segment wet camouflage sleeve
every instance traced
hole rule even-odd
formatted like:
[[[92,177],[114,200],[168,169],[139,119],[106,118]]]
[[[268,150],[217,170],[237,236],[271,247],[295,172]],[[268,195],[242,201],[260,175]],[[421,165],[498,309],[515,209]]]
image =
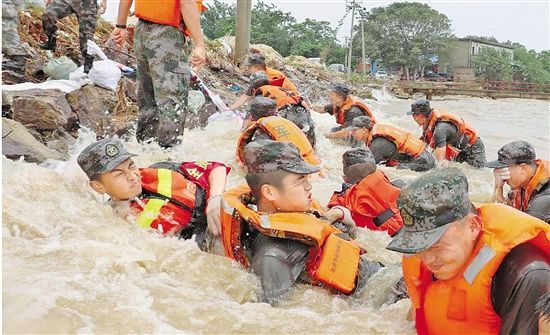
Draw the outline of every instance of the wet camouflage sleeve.
[[[393,157],[397,150],[396,145],[392,142],[385,138],[377,137],[372,140],[369,146],[369,148],[372,152],[374,156],[376,164],[385,161]]]
[[[435,145],[435,148],[439,148],[443,147],[447,144],[454,145],[453,141],[458,137],[458,131],[456,127],[452,123],[446,122],[438,122],[436,125],[434,130],[433,141]]]
[[[360,108],[356,107],[351,107],[346,114],[346,115],[343,126],[346,127],[350,126],[352,123],[354,118],[358,117],[359,116],[363,116],[366,114]]]
[[[216,168],[222,166],[226,168],[227,175],[231,169],[222,163],[216,162],[194,161],[196,162],[182,162],[180,166],[182,172],[186,175],[187,179],[200,186],[207,191],[210,189],[209,181],[210,173]]]

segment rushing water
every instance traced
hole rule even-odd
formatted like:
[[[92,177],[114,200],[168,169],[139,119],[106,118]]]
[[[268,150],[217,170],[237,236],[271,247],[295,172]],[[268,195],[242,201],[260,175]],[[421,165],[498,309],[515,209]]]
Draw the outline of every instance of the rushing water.
[[[405,320],[409,305],[408,299],[389,305],[384,305],[388,284],[400,276],[398,268],[379,273],[369,284],[367,295],[356,301],[333,296],[321,289],[299,284],[277,308],[254,300],[259,286],[257,279],[224,257],[200,252],[193,242],[161,237],[132,226],[114,214],[112,209],[88,187],[86,179],[76,164],[76,155],[94,139],[91,133],[82,132],[69,162],[49,162],[41,166],[2,159],[3,245],[3,333],[323,333],[413,334],[412,324]],[[549,103],[544,101],[516,99],[494,100],[462,97],[433,100],[432,105],[455,112],[474,125],[485,142],[488,159],[494,159],[499,146],[514,139],[525,139],[534,144],[540,157],[549,158]],[[142,166],[170,158],[174,160],[220,160],[233,166],[227,187],[236,186],[243,182],[244,171],[235,162],[234,153],[240,125],[232,123],[212,123],[206,129],[187,132],[182,146],[164,152],[155,145],[142,146],[132,141],[126,144],[129,150],[138,154],[137,163]],[[313,177],[314,194],[324,205],[341,182],[341,155],[347,148],[341,144],[333,144],[322,136],[334,125],[331,116],[315,114],[319,152],[329,173],[328,178]],[[395,99],[381,91],[375,93],[376,101],[369,101],[380,121],[420,133],[411,117],[405,114],[412,101]],[[361,229],[359,240],[367,247],[371,258],[387,264],[398,264],[401,255],[383,249],[390,239],[387,235]],[[459,164],[470,180],[470,193],[473,201],[488,201],[492,192],[492,172],[488,169],[478,170]],[[383,168],[391,177],[409,181],[419,174],[413,172]]]

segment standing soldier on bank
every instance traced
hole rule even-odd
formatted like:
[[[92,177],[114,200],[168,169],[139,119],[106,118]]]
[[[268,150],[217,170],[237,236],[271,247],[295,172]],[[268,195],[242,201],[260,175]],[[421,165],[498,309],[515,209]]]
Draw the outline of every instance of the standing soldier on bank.
[[[93,36],[95,32],[98,14],[101,15],[106,11],[106,0],[102,0],[98,8],[96,0],[46,0],[46,10],[43,15],[42,20],[43,30],[49,40],[45,43],[41,44],[41,48],[48,50],[56,51],[56,35],[57,27],[56,22],[61,19],[74,13],[77,17],[79,22],[79,39],[81,55],[84,59],[84,73],[88,73],[93,65],[93,56],[87,54],[87,40],[93,40]]]
[[[186,48],[189,42],[184,30],[188,32],[195,45],[189,65],[199,68],[205,63],[206,59],[203,34],[200,27],[199,14],[195,0],[162,0],[156,1],[136,0],[135,9],[135,14],[139,19],[134,36],[134,53],[137,58],[137,71],[139,115],[136,136],[139,141],[146,141],[152,139],[156,139],[161,147],[171,147],[179,143],[178,136],[183,135],[185,118],[187,114],[188,95],[190,76],[187,52]],[[125,36],[126,23],[133,0],[120,0],[116,27],[111,34],[117,44],[121,44]]]

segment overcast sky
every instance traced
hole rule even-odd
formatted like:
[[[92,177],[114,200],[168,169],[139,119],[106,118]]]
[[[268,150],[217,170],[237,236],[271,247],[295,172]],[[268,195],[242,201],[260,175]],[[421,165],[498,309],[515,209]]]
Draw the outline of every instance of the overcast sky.
[[[487,0],[483,1],[461,0],[453,1],[418,1],[429,5],[438,11],[448,16],[451,20],[455,35],[461,37],[468,35],[493,36],[502,42],[509,40],[521,43],[529,49],[540,51],[550,49],[550,0],[531,0],[503,1]],[[291,13],[299,22],[308,18],[330,22],[333,29],[345,14],[345,0],[264,0],[264,2],[273,3],[283,11]],[[104,17],[109,20],[114,20],[118,4],[117,0],[108,0],[108,10]],[[386,6],[396,1],[362,1],[362,6],[369,10],[375,7]],[[343,36],[349,36],[350,18],[348,17],[338,33],[338,37],[343,40]],[[237,1],[224,0],[233,3]],[[206,0],[206,5],[211,0]]]

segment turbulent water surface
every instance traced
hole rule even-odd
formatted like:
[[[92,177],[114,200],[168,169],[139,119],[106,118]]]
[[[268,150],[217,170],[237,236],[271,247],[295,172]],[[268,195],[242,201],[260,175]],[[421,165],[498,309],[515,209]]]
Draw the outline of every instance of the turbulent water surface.
[[[83,131],[69,162],[49,162],[41,166],[2,159],[3,235],[3,333],[338,333],[370,333],[413,334],[412,324],[405,320],[409,304],[408,299],[389,305],[384,304],[388,283],[399,277],[399,271],[384,271],[373,278],[365,297],[358,301],[333,296],[321,289],[300,285],[290,293],[287,300],[275,307],[255,301],[258,285],[256,278],[224,257],[200,252],[193,242],[161,237],[132,226],[114,214],[112,209],[88,187],[86,179],[76,164],[76,156],[94,137]],[[543,101],[514,99],[492,100],[462,97],[450,97],[433,101],[431,105],[455,112],[473,124],[486,144],[488,159],[494,159],[499,147],[510,140],[525,139],[534,144],[539,156],[549,159],[549,104]],[[244,171],[235,162],[234,153],[240,125],[229,123],[212,123],[206,129],[187,132],[182,145],[166,153],[154,145],[143,146],[131,141],[127,143],[128,149],[138,154],[137,163],[142,166],[170,158],[174,160],[218,160],[234,167],[228,182],[230,188],[243,182]],[[334,189],[339,188],[341,181],[341,154],[347,149],[344,145],[331,143],[322,136],[335,124],[329,115],[313,115],[317,125],[319,152],[329,172],[329,178],[313,177],[314,195],[325,205]],[[419,130],[411,117],[405,115],[412,101],[395,99],[376,91],[377,101],[368,101],[381,121],[399,126],[419,134]],[[383,248],[390,240],[386,234],[362,230],[359,239],[367,247],[371,258],[387,264],[398,264],[400,256]],[[459,164],[469,178],[472,201],[487,202],[492,192],[492,172],[488,169],[478,170]],[[383,168],[391,177],[410,181],[419,174],[413,172]]]

